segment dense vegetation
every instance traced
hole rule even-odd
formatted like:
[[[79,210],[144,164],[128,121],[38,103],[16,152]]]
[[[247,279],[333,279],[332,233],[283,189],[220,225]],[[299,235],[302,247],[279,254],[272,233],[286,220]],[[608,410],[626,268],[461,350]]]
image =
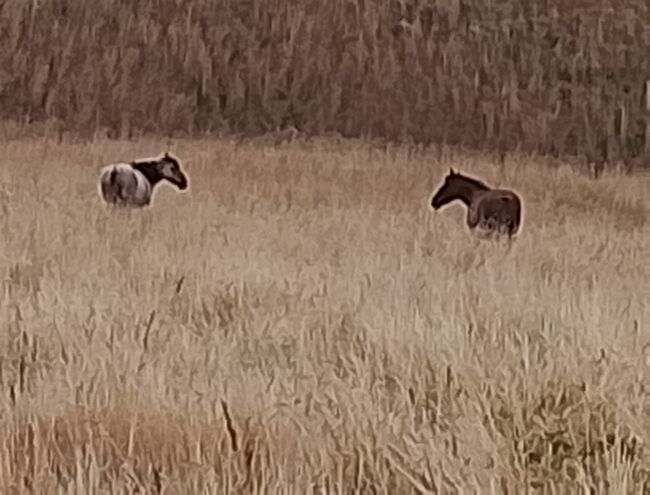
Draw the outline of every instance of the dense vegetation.
[[[54,129],[86,133],[100,130],[114,136],[153,133],[195,134],[207,132],[257,134],[293,126],[308,135],[334,132],[342,135],[456,144],[503,150],[516,148],[547,153],[584,155],[587,159],[641,162],[650,150],[650,111],[646,84],[650,77],[650,8],[646,0],[600,1],[407,0],[387,2],[373,0],[292,1],[284,0],[150,0],[134,2],[121,0],[29,2],[6,0],[0,8],[0,119],[52,125]]]

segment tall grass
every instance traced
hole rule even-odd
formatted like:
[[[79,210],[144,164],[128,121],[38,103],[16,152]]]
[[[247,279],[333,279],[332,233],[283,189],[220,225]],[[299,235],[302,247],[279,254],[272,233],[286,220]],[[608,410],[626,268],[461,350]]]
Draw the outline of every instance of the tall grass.
[[[129,136],[147,133],[196,134],[206,132],[252,135],[292,127],[311,135],[327,133],[395,140],[457,144],[503,150],[517,149],[557,154],[578,154],[594,162],[625,160],[628,164],[641,163],[650,156],[650,67],[647,55],[650,48],[650,11],[646,0],[561,2],[416,1],[345,0],[301,2],[270,0],[167,0],[82,2],[69,0],[38,2],[7,0],[0,7],[0,118],[47,125],[49,130]]]
[[[195,493],[526,493],[644,493],[650,490],[650,460],[644,447],[650,439],[650,368],[647,179],[606,173],[595,182],[565,167],[543,171],[535,160],[513,156],[503,167],[478,154],[408,154],[403,147],[382,152],[360,145],[323,148],[237,146],[228,142],[187,141],[172,146],[190,172],[191,190],[184,195],[162,185],[150,210],[107,212],[96,193],[96,171],[107,159],[159,152],[157,142],[99,141],[85,145],[16,141],[7,143],[0,158],[0,271],[2,278],[0,309],[0,491],[4,493],[104,492]],[[477,240],[465,230],[462,208],[454,206],[435,214],[426,207],[430,194],[450,164],[495,185],[514,187],[526,201],[523,230],[513,246]]]

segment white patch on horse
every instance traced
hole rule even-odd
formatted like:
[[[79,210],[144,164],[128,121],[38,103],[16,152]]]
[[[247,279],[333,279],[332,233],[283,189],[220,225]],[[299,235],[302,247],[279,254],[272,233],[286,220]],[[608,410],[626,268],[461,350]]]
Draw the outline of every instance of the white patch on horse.
[[[100,192],[105,202],[112,205],[141,207],[149,204],[151,199],[152,188],[150,183],[142,173],[136,170],[129,163],[119,163],[104,167],[101,172],[100,177]]]

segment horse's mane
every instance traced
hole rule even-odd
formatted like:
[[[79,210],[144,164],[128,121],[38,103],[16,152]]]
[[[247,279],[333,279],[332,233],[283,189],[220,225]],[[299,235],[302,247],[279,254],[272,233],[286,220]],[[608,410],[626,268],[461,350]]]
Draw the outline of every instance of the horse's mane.
[[[135,159],[128,162],[129,163],[133,166],[137,165],[144,166],[149,166],[160,163],[163,159],[165,155],[159,155],[161,156],[143,158]]]
[[[477,179],[467,176],[464,175],[460,173],[455,173],[454,176],[461,179],[466,182],[470,183],[471,184],[477,188],[483,190],[488,190],[492,189],[492,188],[483,182]]]
[[[129,162],[132,166],[142,166],[147,167],[155,165],[165,161],[171,161],[175,162],[180,165],[180,161],[176,156],[169,152],[165,152],[153,157],[141,158],[133,160]]]

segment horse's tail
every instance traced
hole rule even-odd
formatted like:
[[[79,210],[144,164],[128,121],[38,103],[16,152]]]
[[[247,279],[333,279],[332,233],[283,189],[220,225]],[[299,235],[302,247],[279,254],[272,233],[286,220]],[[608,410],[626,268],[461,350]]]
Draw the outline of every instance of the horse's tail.
[[[512,209],[512,216],[510,228],[510,236],[514,235],[520,228],[522,220],[522,206],[521,199],[515,194],[513,194]]]
[[[117,178],[118,173],[117,168],[113,167],[111,171],[109,177],[109,183],[112,185],[110,186],[115,186]]]

